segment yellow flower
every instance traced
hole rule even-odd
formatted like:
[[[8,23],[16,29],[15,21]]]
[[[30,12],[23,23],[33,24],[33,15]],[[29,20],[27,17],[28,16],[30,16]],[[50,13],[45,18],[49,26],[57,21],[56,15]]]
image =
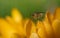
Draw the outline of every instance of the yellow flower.
[[[56,9],[54,14],[50,14],[50,12],[48,11],[46,12],[46,14],[45,14],[45,19],[42,22],[38,22],[39,23],[38,26],[40,26],[40,30],[46,31],[45,32],[38,31],[38,33],[41,38],[60,38],[60,28],[59,28],[60,27],[60,17],[59,17],[60,16],[60,8],[58,8]],[[43,24],[41,29],[41,24]],[[40,35],[40,34],[42,34]],[[44,27],[44,28],[43,27]],[[42,28],[43,28],[43,29]],[[45,28],[45,29],[44,28]],[[43,30],[44,29],[44,30]],[[47,36],[47,37],[46,37]]]
[[[40,21],[38,20],[36,25],[30,18],[23,19],[23,17],[21,13],[20,11],[19,13],[19,10],[15,8],[13,9],[12,10],[11,15],[13,16],[9,17],[11,16],[6,16],[6,18],[5,19],[1,18],[0,19],[0,37],[3,38],[60,38],[60,8],[58,8],[56,9],[54,14],[52,14],[48,11],[46,12],[45,17],[43,21]]]

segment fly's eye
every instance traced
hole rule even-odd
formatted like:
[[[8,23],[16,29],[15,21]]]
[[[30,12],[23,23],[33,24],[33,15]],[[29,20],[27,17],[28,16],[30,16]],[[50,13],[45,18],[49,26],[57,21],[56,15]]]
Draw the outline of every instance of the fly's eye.
[[[43,15],[43,13],[39,13],[38,16],[38,17],[42,17]]]
[[[37,14],[35,12],[32,16],[35,17],[33,16],[37,16]]]
[[[33,13],[32,17],[35,18],[39,18],[43,16],[43,12],[35,12],[37,13]]]
[[[35,13],[31,16],[35,19],[37,18],[37,13]]]

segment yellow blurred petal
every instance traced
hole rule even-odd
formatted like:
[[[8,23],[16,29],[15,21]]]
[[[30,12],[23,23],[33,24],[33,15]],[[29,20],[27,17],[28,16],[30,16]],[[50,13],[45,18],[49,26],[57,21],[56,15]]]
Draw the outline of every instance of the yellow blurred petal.
[[[44,27],[43,22],[39,21],[37,23],[37,29],[41,29],[39,28]]]
[[[38,34],[40,38],[47,38],[48,37],[46,33],[45,29],[41,28],[38,30]]]
[[[23,29],[22,24],[16,24],[11,17],[7,16],[6,19],[9,24],[13,27],[14,27],[19,30],[19,31],[24,30],[24,27]],[[21,29],[22,30],[20,30],[20,29]]]
[[[26,31],[26,27],[30,19],[26,18],[28,19],[24,19],[23,22],[23,26]]]
[[[0,27],[0,38],[1,38],[2,34],[1,36],[1,25]]]
[[[1,28],[1,32],[3,36],[3,38],[12,38],[16,35],[15,34],[23,35],[24,33],[24,32],[21,28],[20,31],[17,31],[19,30],[13,27],[9,24],[3,19],[4,20],[0,20],[1,22],[0,21]]]
[[[47,35],[43,22],[39,21],[37,23],[38,34],[40,38],[47,38]]]
[[[18,28],[19,25],[16,24],[10,16],[6,16],[6,20],[8,24],[9,23],[12,27],[14,27]]]
[[[34,22],[32,22],[31,34],[32,33],[36,33],[36,26]]]
[[[36,28],[34,23],[29,19],[29,21],[28,19],[25,23],[25,27],[24,27],[26,31],[26,34],[27,38],[29,38],[31,34],[32,33],[36,32]]]
[[[18,30],[16,30],[9,25],[5,20],[0,20],[1,22],[0,21],[1,28],[1,32],[4,38],[8,38],[12,37],[13,34],[18,32],[16,31]]]
[[[19,12],[19,10],[15,8],[13,9],[12,10],[12,14],[11,12],[12,16],[13,21],[14,19],[15,24],[17,24],[17,26],[19,29],[23,28],[23,24],[22,19],[23,21],[21,12]]]
[[[13,17],[7,16],[6,17],[6,21],[11,24],[15,24],[15,23],[12,18]]]
[[[58,38],[60,38],[60,20],[56,19],[55,19],[52,24],[52,26],[54,30],[55,34],[57,37]]]
[[[51,24],[49,22],[47,15],[47,14],[46,12],[45,19],[43,21],[45,29],[49,37],[52,38],[54,33],[53,34],[53,30]]]
[[[25,33],[26,36],[26,27],[29,21],[29,19],[24,19],[23,22],[23,26]]]
[[[12,8],[12,13],[11,13],[13,20],[17,23],[21,22],[22,20],[22,15],[20,11],[19,13],[19,10],[15,8],[13,10]]]
[[[45,17],[43,21],[48,22],[50,25],[50,21],[48,16],[49,12],[47,11],[45,15]]]
[[[38,34],[36,33],[32,33],[30,36],[30,38],[39,38]]]
[[[54,15],[54,19],[59,19],[60,21],[60,8],[56,8]]]
[[[51,14],[48,10],[47,12],[47,17],[50,24],[52,24],[53,20],[53,14]]]
[[[12,19],[16,22],[18,30],[23,32],[25,32],[21,30],[25,30],[23,28],[22,16],[21,12],[19,12],[19,10],[15,8],[13,9],[12,10],[12,14],[11,12],[12,16]]]

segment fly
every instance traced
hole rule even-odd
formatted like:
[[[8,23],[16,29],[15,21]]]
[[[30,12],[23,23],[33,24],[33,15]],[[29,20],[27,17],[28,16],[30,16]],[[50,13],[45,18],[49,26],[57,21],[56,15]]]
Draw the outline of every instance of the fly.
[[[43,16],[43,12],[36,12],[32,14],[32,16],[34,19],[38,19],[42,17]]]

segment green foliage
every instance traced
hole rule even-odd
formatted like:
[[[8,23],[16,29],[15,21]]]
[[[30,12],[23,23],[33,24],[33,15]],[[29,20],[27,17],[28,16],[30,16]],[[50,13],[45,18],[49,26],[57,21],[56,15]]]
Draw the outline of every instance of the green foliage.
[[[47,9],[51,6],[52,2],[52,0],[0,0],[0,17],[4,17],[8,15],[12,15],[9,13],[11,13],[11,9],[15,7],[19,9],[21,12],[24,18],[27,18],[25,17],[30,18],[31,18],[31,14],[36,11],[37,11],[41,12],[39,11],[46,12]],[[58,4],[60,4],[59,0],[56,0],[54,4],[60,5]],[[53,0],[53,2],[54,2],[54,1]]]

